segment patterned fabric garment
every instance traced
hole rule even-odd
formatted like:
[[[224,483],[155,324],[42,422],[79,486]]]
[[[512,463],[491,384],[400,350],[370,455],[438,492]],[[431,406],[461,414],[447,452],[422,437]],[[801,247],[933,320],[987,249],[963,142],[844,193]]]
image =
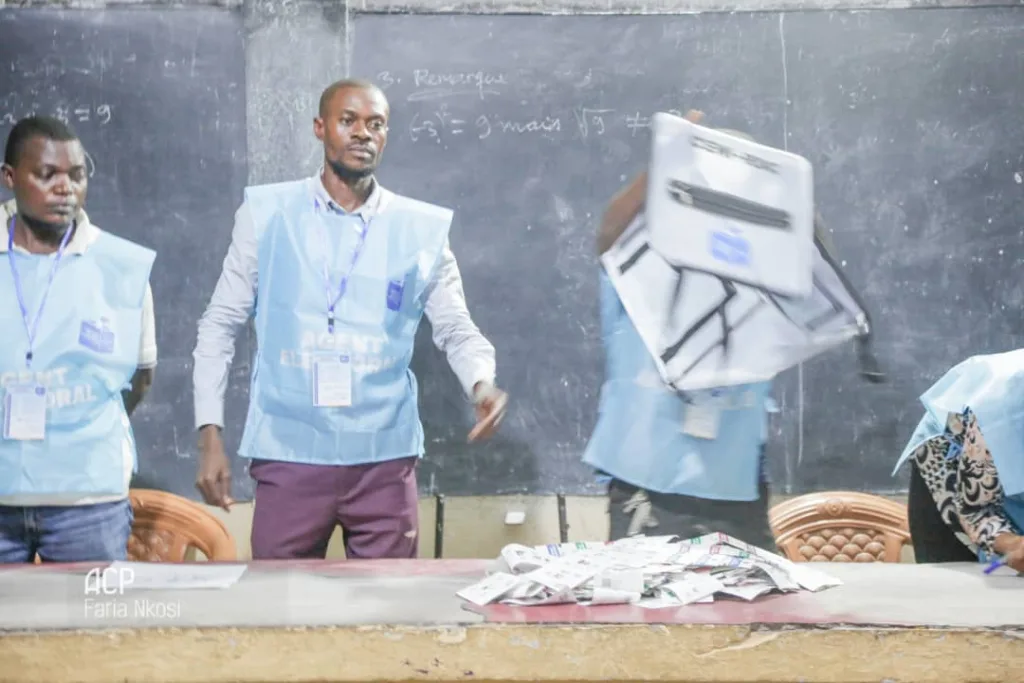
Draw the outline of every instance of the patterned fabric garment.
[[[944,434],[922,444],[912,455],[945,523],[953,530],[960,541],[977,554],[980,549],[991,554],[994,539],[1003,533],[1017,533],[1015,527],[1003,511],[1004,495],[992,457],[972,411],[968,409],[962,413],[949,415]]]

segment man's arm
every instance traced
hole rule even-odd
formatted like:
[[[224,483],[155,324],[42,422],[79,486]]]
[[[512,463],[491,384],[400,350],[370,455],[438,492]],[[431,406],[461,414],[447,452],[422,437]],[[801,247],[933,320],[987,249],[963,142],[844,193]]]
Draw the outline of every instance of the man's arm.
[[[153,368],[138,368],[131,379],[131,385],[130,389],[122,391],[122,396],[127,414],[131,416],[143,399],[152,385],[155,373]]]
[[[426,293],[425,314],[432,325],[434,345],[446,355],[450,366],[460,382],[466,395],[472,397],[478,384],[494,384],[496,372],[495,348],[482,334],[470,316],[466,302],[461,274],[453,253],[447,242],[434,278],[428,286]]]
[[[1003,507],[1005,498],[996,467],[973,412],[958,417],[964,420],[962,449],[954,467],[958,476],[955,499],[957,513],[962,526],[972,541],[989,553],[1008,554],[1010,541],[1018,538],[1012,522],[1006,514]],[[951,417],[947,424],[953,422]]]
[[[132,378],[130,388],[122,391],[122,397],[127,414],[131,416],[143,399],[152,385],[158,358],[158,353],[156,337],[154,305],[151,287],[148,282],[145,291],[142,313],[140,343],[137,369]]]
[[[631,183],[621,190],[613,197],[602,218],[597,243],[598,254],[603,255],[615,242],[643,209],[645,204],[647,189],[647,172],[643,171]],[[696,110],[689,110],[684,118],[692,123],[700,124],[704,117],[704,113]]]
[[[248,207],[244,204],[236,212],[232,240],[223,263],[222,272],[206,309],[199,322],[193,372],[195,421],[197,430],[209,424],[222,429],[224,423],[224,400],[230,367],[234,358],[235,342],[239,329],[249,320],[255,304],[258,269],[258,244],[255,228]]]
[[[613,197],[602,218],[597,241],[598,254],[603,255],[616,241],[644,207],[647,188],[647,172],[643,171],[631,183],[621,190]]]

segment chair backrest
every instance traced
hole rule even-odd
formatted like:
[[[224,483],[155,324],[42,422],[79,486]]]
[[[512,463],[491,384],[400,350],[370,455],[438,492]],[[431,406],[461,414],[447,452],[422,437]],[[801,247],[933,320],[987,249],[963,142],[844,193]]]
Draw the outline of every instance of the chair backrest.
[[[800,562],[899,562],[902,547],[911,540],[905,507],[893,501],[878,496],[856,492],[830,491],[804,495],[773,506],[769,514],[769,521],[778,546],[790,560]]]
[[[163,491],[148,489],[131,489],[129,494],[134,513],[134,521],[128,544],[128,556],[131,561],[174,562],[184,562],[190,548],[198,549],[211,561],[236,561],[236,548],[234,539],[223,523],[199,505],[183,497]]]

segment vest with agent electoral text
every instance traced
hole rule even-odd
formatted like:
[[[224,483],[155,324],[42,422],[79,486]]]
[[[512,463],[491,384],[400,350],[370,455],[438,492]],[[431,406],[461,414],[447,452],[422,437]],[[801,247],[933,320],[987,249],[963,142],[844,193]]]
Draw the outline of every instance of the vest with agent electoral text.
[[[761,449],[766,440],[770,381],[688,393],[685,398],[664,383],[650,354],[622,305],[610,280],[601,270],[601,316],[606,358],[606,377],[601,393],[598,421],[584,454],[584,462],[617,479],[652,492],[692,496],[706,499],[736,501],[756,500],[759,495]],[[701,438],[685,433],[683,427],[688,403],[712,402],[720,412],[716,439]]]
[[[63,495],[104,496],[126,495],[124,465],[127,453],[137,471],[134,435],[120,393],[129,386],[138,364],[144,301],[155,252],[103,231],[82,255],[64,254],[54,278],[40,319],[33,347],[31,367],[26,366],[28,339],[6,253],[0,261],[0,329],[4,330],[0,353],[0,384],[5,392],[13,385],[33,383],[46,388],[47,412],[45,439],[38,441],[0,440],[0,496],[26,497]],[[54,255],[30,255],[13,252],[29,318],[34,320],[50,276]],[[7,408],[0,403],[0,414]]]
[[[416,332],[424,311],[425,295],[446,244],[453,211],[384,191],[378,212],[366,225],[358,215],[337,215],[318,202],[306,180],[246,188],[245,199],[256,226],[258,243],[258,281],[255,312],[257,347],[253,364],[248,413],[240,450],[242,457],[325,465],[359,465],[424,454],[424,436],[419,417],[417,381],[410,368]],[[342,353],[351,364],[351,404],[344,407],[315,407],[313,367],[317,357]],[[328,331],[328,286],[325,280],[325,257],[330,259],[331,293],[336,293],[341,277],[350,272],[343,297],[336,303],[334,334]],[[366,235],[353,268],[352,261],[363,229]]]

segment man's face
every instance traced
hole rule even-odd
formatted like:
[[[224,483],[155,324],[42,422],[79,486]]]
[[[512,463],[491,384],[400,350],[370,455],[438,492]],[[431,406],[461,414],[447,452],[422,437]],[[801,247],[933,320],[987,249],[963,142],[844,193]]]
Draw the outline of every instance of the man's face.
[[[361,178],[372,174],[378,165],[387,140],[388,103],[382,93],[376,89],[350,87],[337,91],[330,100],[323,115],[314,120],[314,131],[317,138],[323,142],[327,161],[337,175],[343,178]]]
[[[59,230],[71,224],[79,211],[84,207],[88,183],[86,163],[84,151],[79,141],[56,141],[37,136],[29,139],[25,142],[14,166],[5,164],[0,168],[4,185],[13,191],[17,203],[18,211],[29,224]]]

